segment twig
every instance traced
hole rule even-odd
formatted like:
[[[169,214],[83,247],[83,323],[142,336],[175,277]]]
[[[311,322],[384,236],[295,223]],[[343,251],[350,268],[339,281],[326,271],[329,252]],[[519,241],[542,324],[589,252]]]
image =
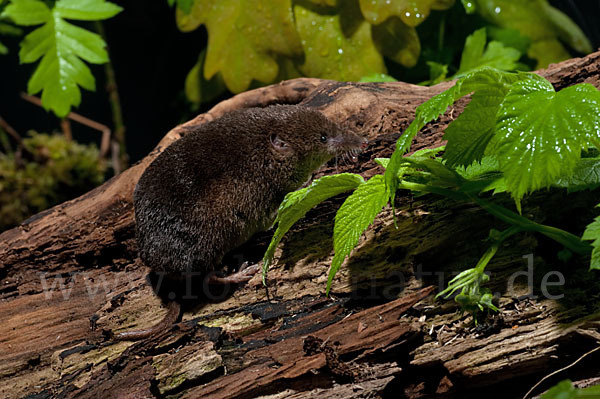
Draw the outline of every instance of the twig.
[[[6,131],[20,146],[22,142],[22,138],[14,128],[10,125],[1,117],[0,118],[0,128],[1,128],[5,131]]]
[[[106,80],[106,89],[108,93],[108,99],[111,107],[114,130],[114,140],[119,144],[119,151],[117,160],[113,159],[113,165],[118,161],[120,167],[114,170],[116,175],[128,167],[128,158],[126,150],[125,127],[122,114],[122,109],[115,76],[115,72],[109,56],[108,60],[104,65]],[[104,41],[108,43],[102,22],[96,21],[95,25],[98,33],[104,40]],[[110,52],[109,48],[106,50]]]
[[[523,399],[527,399],[528,396],[541,384],[546,380],[557,374],[558,374],[574,366],[583,359],[589,355],[599,350],[600,350],[600,346],[599,346],[585,353],[580,357],[572,363],[562,368],[551,373],[544,377],[537,383],[524,395]]]
[[[60,124],[64,135],[68,141],[72,141],[72,136],[71,125],[69,119],[65,118],[62,118]]]
[[[92,120],[74,112],[70,112],[66,117],[67,118],[96,130],[100,131],[102,134],[100,149],[100,157],[105,159],[108,154],[110,149],[110,143],[111,131],[109,127],[105,125],[98,122]],[[41,100],[37,96],[32,96],[22,92],[21,97],[27,101],[39,106],[42,106]]]

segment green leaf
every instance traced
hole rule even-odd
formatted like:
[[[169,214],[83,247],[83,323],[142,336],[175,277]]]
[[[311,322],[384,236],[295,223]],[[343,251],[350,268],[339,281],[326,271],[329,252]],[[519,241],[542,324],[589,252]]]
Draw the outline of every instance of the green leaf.
[[[500,42],[494,41],[490,42],[486,49],[486,29],[482,28],[467,37],[462,55],[459,69],[456,75],[459,76],[476,69],[487,66],[502,70],[509,71],[514,70],[521,55],[519,51],[514,48],[506,47]]]
[[[177,4],[177,8],[183,12],[185,14],[190,14],[192,9],[192,7],[194,0],[168,0],[169,7],[173,7],[176,3]]]
[[[389,18],[395,16],[400,18],[403,23],[411,27],[415,27],[424,21],[429,16],[431,9],[440,10],[444,10],[449,8],[454,4],[454,0],[447,1],[423,0],[396,1],[384,0],[359,0],[361,11],[364,17],[370,24],[375,25],[381,24]]]
[[[491,82],[499,81],[502,85],[523,76],[500,71],[490,68],[485,67],[467,74],[457,81],[453,87],[431,98],[424,103],[417,107],[414,120],[398,140],[396,144],[396,148],[391,158],[384,175],[389,196],[392,207],[394,202],[395,194],[398,184],[397,176],[402,162],[402,155],[408,150],[413,139],[421,129],[429,122],[437,118],[445,112],[449,106],[453,104],[456,100],[472,92],[485,87]],[[478,154],[475,150],[469,157],[477,160]],[[481,121],[481,123],[489,123],[489,121]],[[478,147],[482,147],[482,141]],[[475,134],[482,134],[480,131]],[[450,149],[451,153],[455,150]],[[446,148],[448,152],[448,147],[449,143]],[[467,113],[467,117],[471,114]]]
[[[505,46],[514,48],[521,52],[522,54],[526,54],[531,44],[531,39],[515,29],[501,28],[493,26],[487,26],[487,32],[489,36],[492,40],[498,41],[504,44]]]
[[[467,14],[473,14],[476,10],[476,6],[474,2],[474,0],[461,0],[461,2]]]
[[[23,30],[11,24],[10,24],[0,21],[0,35],[2,35],[19,36],[23,34]]]
[[[483,55],[486,42],[486,32],[485,28],[481,28],[470,35],[466,38],[465,43],[461,57],[459,72],[462,72],[474,69],[478,65],[476,64]]]
[[[569,193],[584,190],[592,190],[600,187],[600,158],[584,158],[579,161],[570,175],[561,178],[553,185],[562,188],[566,188]]]
[[[563,13],[548,4],[548,0],[531,0],[525,1],[503,0],[471,0],[476,6],[477,12],[487,20],[497,26],[504,28],[515,29],[531,39],[532,43],[529,49],[528,56],[537,60],[537,69],[546,67],[550,63],[557,62],[570,58],[568,51],[562,46],[561,41],[566,43],[578,52],[587,53],[593,51],[591,44],[579,27]]]
[[[513,74],[496,70],[488,67],[483,68],[467,74],[457,81],[453,87],[433,97],[416,108],[415,118],[408,128],[397,141],[395,150],[391,158],[384,175],[390,201],[393,207],[396,190],[398,186],[398,181],[397,177],[402,162],[402,155],[408,150],[413,139],[421,129],[429,122],[437,118],[445,112],[449,106],[453,104],[456,100],[472,92],[484,88],[491,82],[497,81],[503,84],[519,79],[523,79],[529,75],[521,74]],[[483,140],[478,140],[479,146],[471,152],[469,156],[474,159],[478,159],[478,148],[483,146]],[[450,143],[445,147],[448,152]],[[489,121],[479,121],[482,123],[489,123]],[[480,131],[475,134],[482,134]],[[451,153],[455,150],[450,149]],[[458,163],[457,159],[453,162]],[[467,117],[471,114],[467,113]]]
[[[39,0],[12,0],[10,4],[6,7],[0,16],[11,18],[16,24],[24,26],[38,25],[47,21],[50,17],[50,10],[45,3]]]
[[[438,147],[432,148],[424,148],[417,151],[416,151],[407,158],[417,160],[429,159],[433,159],[438,156],[440,152],[445,151],[446,147],[446,146],[443,145]]]
[[[300,67],[301,72],[306,76],[347,81],[356,81],[365,76],[387,72],[382,56],[377,49],[373,41],[371,25],[361,17],[360,12],[354,1],[343,0],[339,8],[339,14],[321,14],[299,4],[294,5],[294,12],[296,20],[296,27],[300,36],[305,57],[304,63]]]
[[[110,18],[122,11],[122,8],[112,3],[101,0],[58,0],[54,8],[55,12],[62,18],[86,21],[96,21]]]
[[[34,25],[42,23],[44,24],[27,35],[22,42],[19,55],[22,63],[31,63],[42,59],[28,83],[28,92],[32,95],[42,90],[42,104],[44,108],[53,110],[57,116],[62,117],[67,115],[71,107],[79,105],[81,98],[79,86],[89,90],[95,90],[95,80],[89,69],[81,59],[96,64],[105,63],[109,59],[105,49],[106,44],[100,36],[65,21],[64,18],[90,21],[109,18],[119,12],[122,8],[102,0],[58,0],[53,9],[48,9],[44,2],[37,0],[14,0],[1,15],[11,17],[16,23],[24,25]]]
[[[592,241],[592,253],[591,258],[590,269],[600,270],[600,215],[594,219],[594,221],[587,226],[583,234],[582,238],[583,240]],[[600,204],[596,206],[597,208]]]
[[[188,74],[185,81],[185,93],[188,100],[196,104],[199,104],[211,101],[226,91],[226,87],[220,74],[217,74],[207,81],[202,74],[206,53],[205,49],[200,52],[197,63],[192,68]]]
[[[415,66],[420,55],[421,47],[418,35],[415,28],[404,24],[399,18],[393,17],[378,25],[372,26],[373,41],[382,54],[397,63],[409,68]]]
[[[338,2],[338,0],[309,0],[310,2],[319,6],[333,7],[337,6]]]
[[[207,27],[209,39],[204,69],[204,78],[209,80],[219,72],[222,76],[224,81],[230,91],[238,93],[247,89],[254,80],[264,83],[272,83],[278,75],[279,69],[276,54],[292,57],[301,55],[302,49],[292,14],[291,0],[270,1],[266,0],[195,0],[190,13],[186,14],[178,8],[176,13],[178,28],[183,31],[195,30],[201,23]]]
[[[500,170],[499,162],[494,157],[488,156],[484,156],[480,162],[474,162],[466,167],[458,167],[455,169],[467,182],[463,183],[459,190],[463,192],[480,193],[494,190],[494,193],[506,192],[506,185]]]
[[[553,40],[538,40],[540,41],[533,42],[527,54],[531,58],[537,60],[536,69],[542,69],[553,63],[556,63],[570,58],[570,54],[559,41]]]
[[[563,380],[549,390],[540,397],[543,399],[581,399],[586,398],[591,399],[600,397],[600,386],[591,386],[586,388],[580,389],[575,388],[570,380]]]
[[[327,199],[365,184],[364,179],[359,175],[348,173],[343,173],[335,175],[329,176],[324,176],[312,182],[311,186],[287,194],[279,208],[275,223],[277,227],[269,246],[264,256],[263,271],[263,282],[264,282],[267,270],[272,260],[277,246],[287,231],[313,207]]]
[[[409,170],[414,168],[416,164],[411,164],[410,161],[417,161],[416,165],[418,166],[418,162],[426,160],[434,159],[440,151],[444,151],[445,146],[442,146],[434,148],[426,148],[419,150],[412,154],[408,157],[403,157],[402,162],[403,166],[399,169],[397,174],[397,178],[402,178]],[[375,162],[385,168],[387,168],[391,158],[376,158]]]
[[[593,146],[600,147],[600,92],[591,84],[581,84],[569,87],[557,93],[549,82],[542,78],[533,78],[515,82],[506,96],[497,115],[496,135],[490,154],[496,156],[506,180],[508,190],[517,202],[527,193],[554,183],[561,177],[571,174],[580,159],[582,150]]]
[[[454,102],[458,95],[462,84],[460,80],[453,87],[433,97],[416,108],[414,120],[398,140],[396,144],[396,148],[389,162],[384,174],[384,178],[389,199],[393,208],[395,196],[398,185],[398,176],[403,160],[403,154],[408,150],[413,139],[425,124],[443,114],[450,105]]]
[[[446,80],[448,72],[448,65],[439,63],[432,61],[427,61],[426,63],[429,68],[429,75],[430,79],[422,84],[429,85],[434,85]]]
[[[465,109],[447,128],[443,138],[448,141],[444,158],[449,166],[468,165],[481,160],[488,144],[494,134],[496,115],[504,98],[508,92],[511,84],[527,75],[510,74],[491,69],[485,69],[468,76],[462,83],[462,93],[474,91],[470,102]]]
[[[464,180],[455,170],[450,168],[443,163],[442,163],[440,159],[422,159],[416,160],[409,157],[403,159],[414,168],[423,169],[431,174],[428,179],[428,184],[438,187],[459,187]]]
[[[463,178],[468,179],[475,179],[482,175],[490,173],[499,172],[499,162],[494,157],[488,156],[484,156],[480,162],[475,162],[465,167],[463,166],[455,169]]]
[[[351,252],[357,244],[362,234],[371,224],[377,215],[386,204],[388,198],[384,182],[383,176],[377,175],[371,178],[367,183],[360,185],[345,201],[336,214],[333,239],[335,254],[330,268],[326,290],[328,295],[334,277],[344,260]]]
[[[362,78],[358,81],[362,83],[373,82],[397,82],[397,79],[393,78],[393,77],[386,74],[380,73],[378,74],[374,74],[367,76],[362,77]]]

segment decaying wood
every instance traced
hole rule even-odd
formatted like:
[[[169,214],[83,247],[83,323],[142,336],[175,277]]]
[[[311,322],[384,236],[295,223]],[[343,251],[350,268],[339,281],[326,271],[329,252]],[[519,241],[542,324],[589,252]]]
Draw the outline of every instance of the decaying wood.
[[[453,83],[422,87],[400,83],[343,83],[310,79],[298,79],[241,94],[221,103],[207,113],[171,130],[151,154],[118,176],[85,195],[37,215],[0,235],[0,397],[17,398],[35,394],[39,397],[113,397],[117,398],[182,397],[246,398],[261,396],[272,398],[473,397],[483,393],[488,397],[520,397],[539,379],[595,346],[600,339],[599,323],[593,301],[598,291],[580,289],[572,301],[518,298],[506,288],[507,277],[528,265],[522,256],[534,252],[535,282],[548,270],[561,269],[571,281],[590,280],[578,258],[566,266],[557,265],[554,246],[534,235],[518,236],[502,249],[491,265],[493,291],[499,294],[503,313],[492,322],[474,329],[450,301],[434,303],[431,296],[412,306],[432,291],[421,287],[439,284],[439,272],[459,271],[474,264],[486,247],[485,239],[494,219],[472,204],[457,204],[428,197],[416,201],[401,196],[397,204],[398,228],[394,227],[390,209],[385,209],[335,279],[332,298],[323,297],[332,252],[331,238],[332,216],[342,199],[330,200],[310,212],[286,238],[276,254],[279,260],[269,274],[269,298],[257,277],[223,299],[187,310],[181,323],[157,337],[136,343],[110,341],[101,330],[122,330],[148,327],[160,319],[165,311],[145,280],[147,268],[137,259],[131,201],[133,189],[143,171],[162,149],[185,133],[185,126],[203,123],[236,108],[300,102],[369,137],[370,147],[355,163],[331,162],[316,175],[352,170],[368,178],[382,172],[373,159],[390,155],[395,141],[412,120],[416,106]],[[583,81],[600,88],[600,52],[567,61],[540,72],[559,89]],[[413,142],[413,150],[440,145],[445,126],[461,112],[467,101],[460,101],[438,120],[428,125]],[[576,223],[581,210],[592,203],[574,200],[561,203],[563,219],[552,223]],[[244,247],[243,256],[258,262],[268,241],[268,234],[259,235]],[[597,376],[597,361],[572,371],[572,379],[584,380]],[[525,212],[534,219],[552,218],[533,200]],[[516,296],[528,293],[527,287],[517,286]],[[552,196],[544,201],[551,208]]]

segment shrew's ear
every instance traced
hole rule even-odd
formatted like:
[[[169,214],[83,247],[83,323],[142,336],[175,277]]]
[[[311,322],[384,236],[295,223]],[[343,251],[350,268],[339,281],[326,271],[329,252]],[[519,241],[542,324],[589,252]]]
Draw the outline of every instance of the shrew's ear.
[[[288,143],[277,135],[273,133],[270,137],[270,142],[274,150],[282,154],[287,154],[292,152],[292,149]]]

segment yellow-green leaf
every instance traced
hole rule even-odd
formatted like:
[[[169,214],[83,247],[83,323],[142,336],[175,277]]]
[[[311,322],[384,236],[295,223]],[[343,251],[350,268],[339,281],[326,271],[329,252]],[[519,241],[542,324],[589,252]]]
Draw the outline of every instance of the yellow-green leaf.
[[[322,6],[333,7],[337,6],[338,0],[309,0],[310,2],[319,6]]]
[[[209,80],[204,79],[202,71],[206,53],[205,49],[199,54],[198,61],[193,67],[188,74],[185,81],[185,89],[186,97],[192,102],[198,104],[212,100],[226,90],[222,77],[218,74]]]
[[[417,63],[421,49],[419,38],[415,28],[404,24],[398,17],[393,17],[382,23],[372,27],[373,39],[377,46],[384,55],[394,61],[406,67],[412,67]]]
[[[177,10],[177,24],[182,31],[191,31],[203,23],[208,31],[209,39],[204,69],[204,79],[210,79],[217,73],[221,74],[229,90],[233,92],[240,92],[247,89],[253,80],[265,83],[271,83],[277,77],[279,68],[276,55],[299,56],[302,50],[299,38],[294,25],[291,4],[291,0],[280,0],[276,2],[265,0],[252,1],[248,0],[195,0],[189,14]]]
[[[529,0],[525,1],[503,0],[473,0],[476,5],[476,11],[489,21],[498,26],[505,28],[516,29],[532,40],[532,44],[527,55],[538,61],[537,68],[546,67],[548,63],[561,61],[570,57],[560,41],[564,42],[579,52],[587,53],[592,51],[592,46],[580,28],[564,14],[555,8],[549,5],[547,0]]]
[[[348,81],[354,81],[371,74],[387,72],[382,55],[377,51],[371,36],[371,27],[369,23],[360,17],[360,11],[353,1],[341,1],[340,14],[321,14],[297,4],[294,8],[297,28],[301,38],[305,56],[305,62],[300,66],[300,70],[307,76]]]
[[[396,0],[392,1],[388,0],[360,0],[360,7],[363,15],[368,22],[374,25],[382,23],[392,16],[396,16],[400,18],[405,25],[415,27],[425,20],[432,9],[441,10],[449,8],[454,4],[454,0]]]

